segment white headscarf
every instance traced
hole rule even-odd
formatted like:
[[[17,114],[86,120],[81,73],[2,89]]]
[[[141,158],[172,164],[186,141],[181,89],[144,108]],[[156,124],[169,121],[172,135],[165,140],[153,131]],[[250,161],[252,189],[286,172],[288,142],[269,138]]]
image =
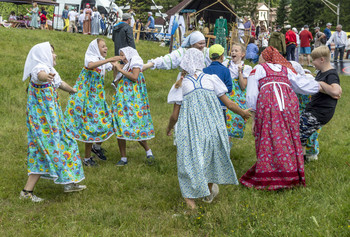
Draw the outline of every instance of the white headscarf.
[[[191,48],[187,50],[180,64],[180,67],[184,70],[191,76],[193,76],[194,75],[196,71],[202,71],[202,68],[203,70],[205,64],[204,63],[203,53],[199,50],[195,48]]]
[[[91,62],[96,62],[102,60],[106,59],[105,58],[101,56],[101,54],[98,45],[97,39],[94,39],[89,45],[87,50],[85,54],[85,67],[88,67],[88,64]]]
[[[24,71],[22,80],[25,81],[30,75],[32,71],[37,65],[42,64],[48,67],[51,72],[56,73],[56,71],[53,67],[53,58],[51,50],[51,46],[49,42],[43,42],[45,43],[40,43],[32,47],[27,56],[24,68]]]
[[[128,46],[123,48],[122,47],[119,51],[119,55],[121,51],[122,52],[123,52],[128,62],[128,63],[124,65],[123,70],[126,71],[132,70],[134,68],[138,68],[142,69],[143,65],[143,61],[141,57],[139,55],[136,49]],[[122,76],[123,75],[119,72],[116,77],[116,80],[119,80]]]
[[[200,32],[199,31],[195,31],[193,32],[185,38],[181,46],[181,47],[186,48],[187,46],[187,48],[196,43],[200,41],[205,40],[205,39],[204,35]]]

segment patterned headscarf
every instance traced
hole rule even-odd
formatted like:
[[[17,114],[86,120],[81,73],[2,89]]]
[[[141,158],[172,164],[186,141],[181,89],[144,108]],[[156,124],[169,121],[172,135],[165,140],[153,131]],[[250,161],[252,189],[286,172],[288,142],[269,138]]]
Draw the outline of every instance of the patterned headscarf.
[[[191,48],[187,50],[180,64],[180,67],[184,70],[191,76],[193,76],[194,75],[196,71],[200,70],[201,71],[204,67],[205,64],[204,63],[203,53],[199,50],[195,48]]]
[[[286,67],[290,69],[296,74],[297,74],[296,70],[295,70],[290,62],[289,62],[281,55],[277,49],[271,46],[270,46],[263,50],[261,54],[264,60],[268,63],[279,64]]]

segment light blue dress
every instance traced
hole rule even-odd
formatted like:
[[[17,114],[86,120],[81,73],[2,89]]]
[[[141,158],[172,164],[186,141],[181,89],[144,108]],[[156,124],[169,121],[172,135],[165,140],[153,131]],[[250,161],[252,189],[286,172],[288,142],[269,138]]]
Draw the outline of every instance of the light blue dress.
[[[30,26],[36,28],[40,27],[39,26],[38,21],[38,15],[39,9],[40,8],[36,7],[32,9],[31,13],[32,13],[31,17],[31,21]]]
[[[181,107],[177,125],[176,137],[177,149],[177,155],[178,177],[181,191],[184,198],[199,198],[211,195],[207,183],[226,184],[238,184],[234,168],[230,159],[230,150],[229,141],[221,106],[217,97],[226,93],[227,89],[225,85],[217,76],[200,73],[196,79],[190,76],[186,76],[183,80],[182,87],[178,89],[172,88],[169,94],[168,103],[181,103]]]

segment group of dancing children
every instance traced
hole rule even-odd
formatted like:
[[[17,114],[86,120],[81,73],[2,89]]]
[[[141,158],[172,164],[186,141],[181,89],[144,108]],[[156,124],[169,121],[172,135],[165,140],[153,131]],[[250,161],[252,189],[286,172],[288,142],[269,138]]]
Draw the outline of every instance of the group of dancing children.
[[[210,204],[219,192],[219,184],[240,184],[258,189],[275,190],[305,185],[304,166],[304,159],[316,159],[318,152],[317,136],[322,126],[329,122],[335,111],[336,104],[342,93],[338,75],[330,64],[330,54],[327,47],[319,47],[311,53],[315,66],[320,71],[315,78],[295,62],[291,63],[284,59],[275,48],[269,47],[264,50],[259,59],[259,64],[253,68],[244,64],[245,47],[239,43],[231,46],[231,60],[226,59],[224,55],[225,49],[219,45],[213,45],[209,49],[205,47],[205,39],[202,33],[195,31],[186,38],[180,48],[167,55],[150,60],[145,65],[135,49],[128,47],[120,49],[120,56],[105,59],[108,50],[105,43],[101,38],[91,42],[85,56],[85,64],[73,88],[62,81],[55,69],[55,55],[52,46],[47,42],[34,46],[29,53],[25,67],[23,80],[30,76],[27,110],[28,142],[28,181],[20,196],[36,202],[43,200],[33,194],[33,187],[40,177],[53,178],[56,183],[64,184],[64,192],[81,191],[87,186],[77,184],[85,178],[75,139],[85,143],[85,157],[82,163],[88,166],[97,165],[91,156],[91,150],[102,160],[106,159],[100,144],[116,133],[122,159],[116,164],[122,166],[127,165],[126,150],[126,140],[138,141],[145,150],[148,164],[155,162],[152,152],[146,141],[154,137],[154,130],[149,105],[145,81],[142,71],[149,69],[179,69],[178,76],[168,95],[168,103],[174,105],[166,133],[170,136],[175,127],[175,143],[177,147],[177,162],[178,176],[181,192],[189,209],[196,209],[196,198]],[[234,138],[244,138],[246,120],[253,116],[253,125],[257,162],[238,180],[230,156],[230,149]],[[106,71],[115,71],[113,84],[116,90],[110,109],[105,100],[104,77]],[[60,88],[71,93],[65,115],[60,110],[56,89]]]

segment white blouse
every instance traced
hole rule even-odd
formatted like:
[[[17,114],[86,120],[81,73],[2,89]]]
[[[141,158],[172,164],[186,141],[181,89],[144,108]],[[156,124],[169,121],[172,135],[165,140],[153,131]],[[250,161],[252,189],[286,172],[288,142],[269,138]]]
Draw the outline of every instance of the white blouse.
[[[38,78],[38,74],[42,71],[43,71],[48,74],[50,73],[54,73],[55,75],[54,79],[52,83],[53,85],[56,89],[61,85],[62,81],[61,77],[60,76],[54,68],[50,71],[49,67],[43,64],[39,64],[33,68],[31,72],[31,79],[29,80],[35,84],[42,85],[49,84],[49,82],[44,82],[39,80]]]
[[[259,80],[266,77],[266,72],[261,64],[254,67],[254,68],[251,74],[248,78],[247,91],[246,97],[247,103],[248,108],[252,108],[252,110],[256,110],[256,105],[257,99],[259,92],[258,86],[259,84]],[[314,94],[319,92],[320,87],[318,82],[314,80],[310,80],[307,78],[300,75],[301,74],[296,74],[291,70],[287,67],[288,74],[288,78],[291,82],[291,86],[295,93],[302,94]],[[274,71],[279,73],[282,69],[282,65],[276,64],[266,63]]]
[[[183,100],[183,96],[195,90],[195,89],[194,85],[192,81],[186,77],[185,77],[182,82],[182,86],[177,89],[175,87],[175,83],[172,87],[168,95],[168,103],[171,104],[181,104]],[[214,75],[204,74],[204,75],[201,80],[201,84],[203,89],[214,91],[217,96],[217,97],[221,97],[223,95],[228,92],[227,88],[226,86],[218,76]],[[194,74],[198,77],[203,72],[199,71],[198,71]]]
[[[232,61],[227,61],[227,60],[222,63],[225,67],[227,67],[229,62],[230,62],[230,66],[228,67],[230,71],[231,77],[233,79],[235,79],[239,77],[238,66],[240,65],[244,65],[243,70],[243,78],[248,78],[252,70],[252,67],[249,65],[245,65],[243,61],[242,60],[240,64],[236,64]]]

